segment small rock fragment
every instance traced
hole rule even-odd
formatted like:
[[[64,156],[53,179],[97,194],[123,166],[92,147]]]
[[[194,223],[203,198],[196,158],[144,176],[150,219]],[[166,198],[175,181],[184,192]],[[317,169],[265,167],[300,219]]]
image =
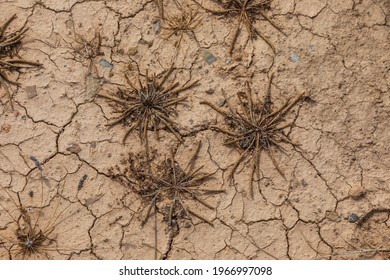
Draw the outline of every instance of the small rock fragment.
[[[30,99],[35,98],[33,97],[37,96],[36,86],[35,85],[33,86],[27,86],[26,85],[25,90],[27,94],[27,98]]]
[[[4,135],[5,134],[9,133],[10,129],[11,129],[11,125],[9,124],[4,124],[3,126],[2,124],[1,131]]]
[[[214,93],[216,91],[214,90],[216,89],[210,88],[204,92],[206,92],[206,94],[210,94],[210,95]]]
[[[326,214],[326,218],[330,220],[331,221],[337,222],[341,221],[341,218],[340,217],[336,212],[332,211],[327,211]]]
[[[108,68],[112,68],[113,66],[113,65],[104,59],[101,59],[99,62],[99,64],[103,67]]]
[[[136,47],[130,47],[128,50],[128,54],[129,56],[133,56],[133,55],[137,54],[138,51]]]
[[[219,99],[218,102],[217,102],[220,107],[224,106],[225,102],[226,104],[226,99]]]
[[[290,55],[290,60],[294,62],[299,62],[299,58],[296,54],[292,53]]]
[[[365,192],[366,193],[365,189],[361,186],[359,185],[355,185],[350,188],[348,195],[353,199],[357,200],[364,196]]]
[[[66,149],[68,151],[72,153],[75,153],[76,154],[80,152],[81,150],[80,146],[77,143],[73,142],[71,143],[70,143]]]
[[[204,51],[203,55],[204,57],[204,61],[205,59],[206,63],[210,65],[216,61],[216,57],[213,54],[206,50],[207,51]]]
[[[39,161],[38,160],[35,156],[30,156],[29,158],[33,161],[35,165],[38,169],[38,170],[42,171],[42,168]]]
[[[84,183],[88,176],[86,175],[88,174],[84,174],[80,180],[78,186],[78,188],[79,192],[82,188],[84,184]]]
[[[143,38],[141,38],[138,42],[139,44],[148,46],[149,48],[152,47],[153,43],[153,39],[152,41],[148,41]]]
[[[357,222],[359,219],[359,217],[355,214],[353,213],[349,215],[348,218],[348,222],[353,223]]]
[[[86,82],[86,94],[85,99],[88,100],[92,99],[95,95],[98,90],[99,90],[100,86],[100,80],[91,75],[87,77]]]
[[[153,23],[153,28],[156,34],[157,32],[158,34],[158,32],[160,29],[160,24],[158,20],[155,20]]]

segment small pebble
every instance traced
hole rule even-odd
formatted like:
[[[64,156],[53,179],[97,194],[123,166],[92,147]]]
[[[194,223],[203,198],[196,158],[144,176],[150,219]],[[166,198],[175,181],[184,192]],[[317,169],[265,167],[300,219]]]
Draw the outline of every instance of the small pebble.
[[[136,47],[131,47],[127,50],[129,51],[127,52],[129,56],[133,56],[133,55],[137,54],[138,51]]]
[[[349,215],[348,218],[348,222],[353,223],[357,222],[359,219],[359,217],[355,214],[353,213]]]
[[[113,66],[112,64],[108,62],[104,59],[101,59],[99,62],[99,64],[103,67],[108,68],[112,68]]]
[[[36,157],[32,156],[28,157],[33,161],[35,165],[38,169],[38,170],[42,171],[42,168],[39,162]]]
[[[158,32],[160,28],[160,24],[158,20],[155,20],[153,23],[153,28],[156,33],[158,33]]]
[[[296,54],[292,53],[291,52],[290,57],[291,61],[295,62],[299,62],[299,58]]]
[[[4,135],[5,134],[9,133],[10,129],[11,129],[11,125],[9,124],[4,124],[3,126],[2,124],[1,131]]]
[[[337,222],[341,221],[341,219],[337,213],[333,211],[327,211],[326,214],[326,218],[330,220],[331,221]]]
[[[70,143],[66,149],[68,151],[72,153],[75,153],[76,154],[80,152],[81,150],[80,146],[77,143],[73,142],[71,143]]]
[[[153,44],[153,39],[152,41],[148,41],[143,38],[142,38],[137,42],[142,45],[146,45],[150,48]]]
[[[217,102],[220,107],[224,106],[225,102],[226,104],[226,99],[219,99],[218,102]]]
[[[183,104],[183,109],[186,111],[190,111],[191,108],[190,105],[186,104],[184,106]]]
[[[214,93],[215,91],[216,90],[211,88],[205,91],[207,93],[205,94],[210,94],[210,95]]]
[[[365,189],[361,186],[360,185],[356,185],[351,187],[348,194],[352,199],[357,200],[364,196],[365,192],[366,193]]]
[[[33,97],[37,96],[36,86],[35,85],[33,86],[29,86],[25,87],[25,90],[27,94],[27,98],[30,99],[35,98]]]
[[[213,54],[206,50],[203,55],[204,57],[204,61],[205,59],[206,63],[210,65],[216,61],[216,57]]]
[[[86,175],[88,174],[84,174],[80,180],[78,186],[78,190],[81,190],[84,184],[84,183],[88,176]]]

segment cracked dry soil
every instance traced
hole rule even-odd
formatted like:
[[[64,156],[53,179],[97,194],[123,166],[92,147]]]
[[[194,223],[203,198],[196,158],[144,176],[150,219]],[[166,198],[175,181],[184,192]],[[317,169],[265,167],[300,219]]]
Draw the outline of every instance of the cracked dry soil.
[[[366,259],[388,259],[390,255],[390,147],[390,90],[390,1],[383,0],[274,0],[264,13],[283,33],[274,28],[263,16],[252,23],[268,41],[250,37],[245,25],[234,39],[237,18],[211,13],[190,0],[182,1],[124,0],[110,1],[0,0],[0,25],[16,13],[17,17],[5,32],[27,27],[19,54],[24,59],[40,63],[44,66],[11,71],[7,77],[20,84],[2,86],[0,93],[0,258],[99,259]],[[109,101],[95,96],[99,93],[114,95],[118,88],[129,87],[125,73],[137,88],[138,73],[162,73],[174,63],[175,69],[173,76],[181,85],[198,79],[200,84],[178,94],[188,98],[174,106],[178,114],[171,116],[182,142],[168,128],[161,126],[158,140],[152,130],[148,132],[148,143],[156,160],[165,160],[171,150],[175,152],[175,159],[183,169],[197,149],[197,143],[202,143],[195,163],[213,176],[201,183],[201,188],[225,190],[223,193],[207,193],[198,200],[184,201],[188,210],[174,211],[168,225],[167,212],[173,204],[170,197],[159,199],[147,213],[148,204],[131,188],[112,178],[110,170],[144,150],[138,131],[132,131],[122,145],[126,124],[106,126],[115,115]],[[211,108],[200,103],[205,101],[225,111],[230,107],[239,108],[237,93],[245,90],[246,83],[250,84],[254,98],[263,101],[271,73],[275,73],[270,87],[272,108],[280,108],[287,100],[305,92],[304,98],[285,116],[286,122],[296,121],[282,131],[295,145],[284,143],[273,154],[284,174],[284,178],[266,153],[261,153],[259,177],[255,176],[253,198],[249,193],[252,161],[246,159],[237,167],[233,183],[227,177],[243,150],[223,144],[227,137],[210,126],[226,126],[226,119]],[[190,30],[170,31],[170,25],[162,17],[173,18],[181,13],[178,4],[192,11],[195,23],[188,24]],[[219,10],[218,1],[204,0],[201,5],[209,9]],[[141,226],[148,213],[148,222]],[[189,215],[188,209],[199,215]],[[7,91],[11,94],[12,106]]]

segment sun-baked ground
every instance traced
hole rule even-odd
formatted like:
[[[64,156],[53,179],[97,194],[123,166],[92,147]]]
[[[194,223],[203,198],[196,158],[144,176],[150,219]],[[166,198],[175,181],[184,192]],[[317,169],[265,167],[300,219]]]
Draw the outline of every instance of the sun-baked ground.
[[[355,259],[382,259],[390,257],[390,148],[390,2],[385,0],[275,0],[261,8],[254,22],[250,9],[237,11],[237,1],[149,0],[94,1],[68,0],[16,1],[0,1],[0,26],[17,14],[3,34],[9,34],[26,26],[18,56],[43,66],[4,70],[8,79],[20,85],[12,85],[0,77],[0,258],[111,259]],[[181,86],[199,81],[196,85],[177,94],[188,98],[170,106],[177,112],[168,115],[172,123],[159,116],[151,124],[158,123],[159,133],[147,132],[153,167],[161,172],[161,162],[171,163],[171,153],[175,154],[175,162],[167,172],[182,172],[201,143],[194,168],[203,167],[199,172],[212,173],[198,188],[225,191],[184,195],[182,203],[171,196],[152,200],[112,174],[131,167],[131,163],[145,148],[145,140],[136,128],[123,140],[134,118],[107,127],[118,115],[113,101],[98,95],[118,96],[118,89],[140,88],[139,81],[145,86],[145,75],[162,77],[173,64],[175,69],[167,80],[167,86],[177,80]],[[233,181],[229,174],[248,144],[238,141],[236,145],[222,145],[229,138],[214,127],[223,127],[230,132],[229,120],[204,103],[208,103],[225,112],[242,113],[237,93],[244,94],[249,84],[255,102],[263,102],[272,72],[273,78],[270,87],[270,106],[276,110],[304,92],[303,96],[283,119],[288,126],[282,130],[294,145],[282,140],[280,149],[258,136],[263,151],[260,157],[259,176],[252,176],[253,157],[245,157],[236,169]]]

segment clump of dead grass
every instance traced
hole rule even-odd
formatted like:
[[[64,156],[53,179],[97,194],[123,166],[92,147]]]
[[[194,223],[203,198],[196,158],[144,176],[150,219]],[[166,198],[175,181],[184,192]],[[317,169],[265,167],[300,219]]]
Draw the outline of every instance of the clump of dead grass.
[[[263,152],[269,156],[273,164],[281,176],[285,177],[284,173],[275,159],[275,151],[286,152],[282,145],[284,143],[296,146],[284,131],[285,129],[294,126],[295,120],[285,123],[284,118],[289,112],[301,99],[304,93],[300,94],[292,100],[289,98],[280,108],[276,109],[272,108],[271,95],[270,91],[273,74],[271,74],[266,94],[262,102],[254,100],[251,88],[247,81],[245,91],[237,93],[239,104],[239,108],[231,106],[228,102],[229,111],[221,110],[211,103],[207,101],[202,101],[201,104],[207,105],[224,117],[227,128],[212,125],[208,128],[223,133],[227,138],[224,145],[232,145],[242,151],[240,157],[236,160],[228,177],[232,180],[237,169],[240,164],[244,159],[249,158],[251,162],[251,174],[250,193],[253,198],[253,182],[256,176],[258,181],[261,179],[260,172],[260,157]]]
[[[191,0],[208,12],[214,15],[223,16],[229,19],[237,19],[236,26],[234,30],[229,49],[229,54],[231,55],[234,49],[236,42],[241,31],[244,25],[250,39],[255,39],[258,35],[275,53],[275,48],[271,41],[260,32],[255,26],[256,19],[262,18],[271,24],[276,30],[285,35],[281,28],[276,25],[265,13],[270,9],[270,4],[273,0],[218,0],[212,1],[220,7],[220,9],[212,9],[205,6],[195,0]]]
[[[178,10],[172,11],[166,11],[163,17],[161,17],[163,34],[162,35],[165,40],[168,40],[172,38],[176,38],[174,45],[176,47],[176,51],[175,56],[176,56],[184,37],[187,36],[193,39],[197,42],[195,33],[195,29],[202,23],[202,18],[199,13],[199,9],[194,9],[188,6],[184,6],[178,3],[176,4]]]
[[[174,121],[170,118],[178,114],[174,106],[185,100],[187,96],[178,97],[178,94],[194,87],[198,85],[198,80],[194,81],[188,81],[183,85],[173,79],[168,82],[169,78],[175,69],[172,65],[170,68],[164,71],[159,75],[154,74],[150,75],[148,71],[143,75],[144,81],[141,80],[141,75],[138,71],[138,79],[136,83],[133,83],[128,75],[125,75],[129,88],[119,88],[115,94],[111,95],[104,93],[98,93],[97,96],[106,99],[111,103],[116,115],[108,124],[108,127],[122,123],[128,126],[128,127],[122,139],[123,144],[131,131],[138,130],[140,141],[145,144],[145,151],[149,153],[148,130],[153,130],[157,139],[159,139],[159,132],[161,125],[173,134],[179,141],[183,141]]]
[[[9,88],[9,85],[19,86],[19,83],[9,78],[9,74],[12,72],[18,72],[23,69],[27,68],[43,66],[39,63],[23,59],[19,55],[19,51],[22,45],[22,40],[23,40],[28,29],[25,25],[20,28],[13,31],[7,32],[8,28],[11,24],[17,17],[14,15],[6,21],[0,28],[0,90],[2,87],[8,97],[11,108],[13,108],[12,95]]]

